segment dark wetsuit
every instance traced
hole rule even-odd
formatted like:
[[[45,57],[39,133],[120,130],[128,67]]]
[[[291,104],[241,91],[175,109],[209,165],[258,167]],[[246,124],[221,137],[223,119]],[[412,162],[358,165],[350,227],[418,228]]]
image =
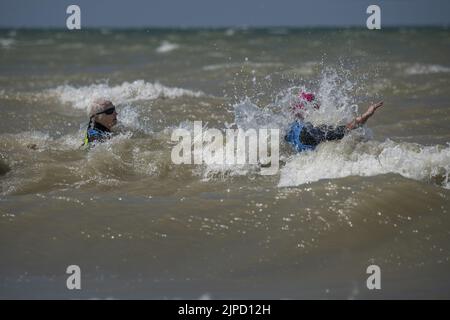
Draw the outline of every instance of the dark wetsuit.
[[[339,140],[343,138],[347,130],[345,125],[341,126],[334,127],[332,126],[322,125],[315,127],[309,122],[304,123],[300,121],[295,121],[291,126],[288,132],[285,137],[285,140],[289,143],[299,152],[303,151],[312,150],[321,142],[326,141]]]
[[[93,125],[89,125],[87,129],[84,141],[83,146],[87,146],[91,143],[96,142],[103,142],[110,138],[112,134],[110,130],[104,126],[94,121]]]

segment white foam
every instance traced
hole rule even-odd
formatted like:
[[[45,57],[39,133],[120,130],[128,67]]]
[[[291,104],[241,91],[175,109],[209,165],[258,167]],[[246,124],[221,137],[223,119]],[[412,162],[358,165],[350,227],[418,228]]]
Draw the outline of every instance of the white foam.
[[[361,140],[371,138],[371,130],[365,127],[356,130],[339,142],[328,142],[320,144],[315,151],[296,154],[288,159],[285,167],[281,169],[279,187],[296,186],[325,179],[333,179],[354,176],[372,176],[390,173],[395,173],[414,180],[433,182],[446,188],[450,188],[448,176],[450,171],[450,146],[424,146],[412,143],[400,143],[389,140],[383,142]],[[317,99],[320,104],[320,110],[309,109],[305,115],[305,120],[317,124],[332,124],[345,123],[353,118],[358,107],[354,102],[353,94],[356,83],[350,81],[348,77],[330,69],[323,72],[315,91]],[[235,125],[246,130],[250,128],[287,128],[293,120],[288,109],[296,102],[299,91],[311,91],[305,87],[293,87],[279,94],[275,102],[265,107],[261,107],[246,99],[234,106],[235,118]]]
[[[202,165],[197,165],[192,169],[192,173],[197,176],[201,177],[203,181],[208,181],[217,179],[221,179],[225,177],[242,176],[256,174],[260,169],[259,165],[246,163],[242,164],[228,164],[224,163],[220,164],[209,163],[203,162]],[[204,132],[208,129],[207,123],[203,123],[202,135],[195,135],[193,122],[186,121],[179,124],[178,128],[182,128],[189,131],[192,137],[192,153],[193,157],[203,157],[205,151],[206,153],[212,145],[208,142],[203,143],[203,148],[194,148],[194,141],[202,141]],[[237,146],[236,144],[234,150],[236,157],[247,155],[245,150],[237,150]],[[223,142],[227,142],[224,139]]]
[[[411,143],[399,143],[389,140],[381,143],[373,141],[361,143],[352,143],[351,138],[347,137],[342,142],[329,142],[319,145],[315,151],[301,153],[292,157],[281,171],[278,187],[296,186],[325,179],[332,179],[353,176],[372,176],[390,173],[397,173],[409,179],[431,181],[437,179],[442,180],[441,185],[446,188],[450,188],[448,177],[450,170],[450,146],[445,147],[439,146],[423,146]]]
[[[233,106],[235,116],[234,123],[227,126],[228,127],[236,127],[243,130],[256,129],[279,129],[283,132],[289,121],[285,115],[276,113],[270,107],[262,108],[251,102],[250,98],[245,98],[244,100],[238,103]],[[246,164],[205,164],[194,171],[195,174],[202,176],[203,180],[207,181],[216,178],[239,176],[256,175],[260,169],[260,164]],[[248,155],[246,150],[238,150],[236,144],[234,151],[237,157],[244,157]]]
[[[226,30],[225,33],[226,36],[233,36],[236,32],[236,30],[232,28],[230,28]]]
[[[10,38],[0,38],[0,46],[3,48],[7,49],[12,47],[12,46],[15,42],[15,40]]]
[[[440,65],[434,65],[436,64],[430,65],[419,64],[415,64],[408,67],[406,67],[404,71],[406,75],[417,75],[426,74],[445,73],[450,72],[450,68]]]
[[[204,95],[202,92],[173,87],[167,87],[159,83],[149,83],[142,80],[137,80],[133,82],[125,82],[120,85],[110,87],[108,84],[95,84],[88,86],[76,87],[69,85],[58,86],[57,88],[48,90],[48,94],[55,96],[61,101],[65,103],[69,103],[74,107],[78,109],[86,109],[93,99],[106,97],[116,103],[126,103],[141,100],[154,100],[158,98],[175,98],[183,96],[198,97]]]
[[[124,127],[128,129],[130,128],[134,130],[138,130],[148,134],[152,133],[151,125],[148,117],[142,117],[140,113],[136,107],[128,105],[120,109],[120,118],[119,125]]]
[[[179,45],[174,43],[170,43],[169,41],[163,41],[160,45],[156,50],[157,53],[166,53],[170,52],[179,48]]]
[[[355,85],[344,76],[340,75],[333,69],[326,69],[322,74],[318,84],[318,89],[315,91],[317,99],[320,104],[320,110],[312,109],[307,111],[304,115],[305,121],[309,121],[315,124],[338,124],[343,122],[347,122],[352,119],[357,108],[352,99],[352,93]],[[234,112],[235,116],[234,125],[244,130],[265,128],[270,129],[279,129],[281,138],[294,120],[294,117],[291,112],[291,107],[299,102],[298,97],[299,92],[310,92],[311,90],[305,87],[293,87],[279,93],[274,103],[263,107],[256,105],[248,98],[234,105]],[[246,170],[250,173],[256,171],[255,168],[249,167],[240,168],[236,167],[233,168],[225,168],[229,171],[231,170],[233,174],[240,175]],[[219,168],[208,166],[208,173],[219,171],[224,168]],[[362,134],[368,134],[371,130],[360,130]],[[313,157],[310,161],[315,161]]]
[[[269,106],[265,108],[261,108],[252,102],[249,98],[245,98],[244,100],[234,105],[235,123],[238,128],[246,130],[251,129],[259,129],[263,128],[272,129],[278,129],[283,130],[288,125],[290,120],[287,114],[283,113],[278,113]]]

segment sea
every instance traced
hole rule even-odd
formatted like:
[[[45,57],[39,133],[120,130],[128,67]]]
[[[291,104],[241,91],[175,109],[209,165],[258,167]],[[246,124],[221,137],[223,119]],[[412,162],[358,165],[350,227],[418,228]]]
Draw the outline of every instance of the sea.
[[[120,29],[85,29],[74,31],[54,29],[0,29],[0,299],[414,299],[450,299],[450,29],[434,27],[408,27],[371,30],[359,28],[242,28]],[[260,164],[226,165],[174,164],[172,131],[182,128],[191,133],[194,121],[202,121],[203,129],[256,129],[272,128],[280,130],[278,171],[263,176]],[[337,141],[324,142],[312,151],[297,153],[282,139],[293,120],[291,110],[301,92],[313,92],[321,107],[305,115],[312,124],[346,124],[378,100],[385,103],[365,125]],[[87,108],[95,98],[107,98],[115,104],[119,118],[112,139],[89,148],[81,148],[88,121]],[[68,266],[80,267],[81,289],[70,290]],[[379,288],[371,286],[373,265],[378,266]]]

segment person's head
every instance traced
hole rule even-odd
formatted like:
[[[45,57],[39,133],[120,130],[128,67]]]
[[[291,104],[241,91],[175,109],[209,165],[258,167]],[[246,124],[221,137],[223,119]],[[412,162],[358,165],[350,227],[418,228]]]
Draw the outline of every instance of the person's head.
[[[91,104],[88,109],[88,114],[90,121],[96,122],[104,126],[110,130],[117,122],[117,113],[115,107],[111,101],[103,98],[99,98],[94,100]]]
[[[298,118],[303,119],[305,115],[305,111],[311,106],[315,109],[319,109],[320,105],[316,102],[316,98],[314,94],[312,93],[304,92],[300,91],[299,94],[298,98],[298,102],[294,105],[292,107],[292,112],[294,116]]]

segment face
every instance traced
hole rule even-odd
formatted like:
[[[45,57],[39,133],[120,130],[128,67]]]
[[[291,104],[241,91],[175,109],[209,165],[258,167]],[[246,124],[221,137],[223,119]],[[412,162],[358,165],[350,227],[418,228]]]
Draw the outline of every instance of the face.
[[[107,110],[113,108],[114,108],[114,110],[111,114],[105,113],[98,115],[96,121],[106,127],[106,128],[110,129],[115,125],[117,124],[117,115],[118,115],[114,106],[112,105],[105,110]]]

